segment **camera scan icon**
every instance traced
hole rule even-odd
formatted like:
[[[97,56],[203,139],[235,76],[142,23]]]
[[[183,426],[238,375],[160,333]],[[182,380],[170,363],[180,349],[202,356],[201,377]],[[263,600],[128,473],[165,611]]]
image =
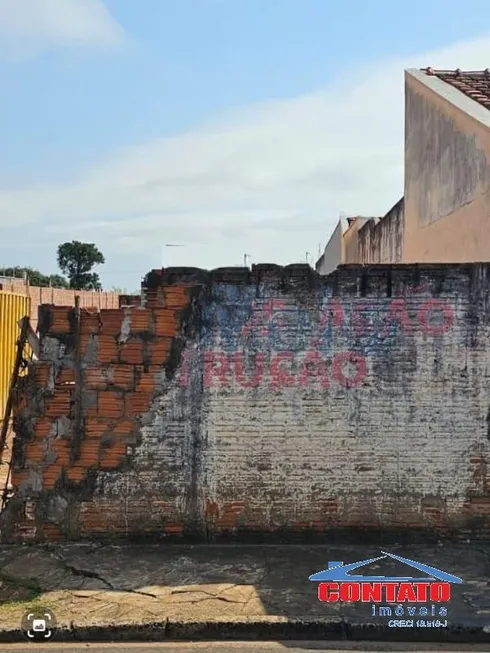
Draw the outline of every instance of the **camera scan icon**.
[[[55,634],[57,625],[55,615],[48,609],[40,608],[25,614],[22,620],[22,630],[27,640],[34,642],[46,642],[52,640]]]

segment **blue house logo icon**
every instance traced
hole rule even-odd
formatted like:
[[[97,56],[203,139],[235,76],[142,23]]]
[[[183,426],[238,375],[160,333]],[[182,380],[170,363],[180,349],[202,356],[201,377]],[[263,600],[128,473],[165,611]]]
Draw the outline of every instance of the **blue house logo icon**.
[[[309,577],[309,581],[326,582],[383,582],[381,583],[394,582],[398,583],[405,582],[440,582],[461,584],[463,580],[457,576],[422,563],[387,552],[381,551],[382,555],[377,557],[347,564],[337,561],[329,561],[327,569],[313,574]],[[350,572],[370,564],[388,558],[390,558],[407,565],[427,575],[422,577],[408,576],[392,576],[351,574]]]

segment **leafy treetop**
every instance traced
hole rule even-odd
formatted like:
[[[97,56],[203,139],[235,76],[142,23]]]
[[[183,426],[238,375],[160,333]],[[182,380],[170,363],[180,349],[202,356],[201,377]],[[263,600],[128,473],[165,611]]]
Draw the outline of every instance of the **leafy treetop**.
[[[64,288],[69,288],[69,283],[65,278],[58,274],[52,275],[45,275],[38,270],[30,267],[14,266],[16,267],[0,267],[0,276],[16,278],[26,278],[31,286],[43,287]]]
[[[97,273],[93,272],[93,268],[97,265],[105,263],[105,258],[94,243],[84,243],[77,241],[63,243],[59,246],[57,255],[58,265],[61,270],[69,279],[69,287],[78,290],[101,290],[101,285],[99,277]]]

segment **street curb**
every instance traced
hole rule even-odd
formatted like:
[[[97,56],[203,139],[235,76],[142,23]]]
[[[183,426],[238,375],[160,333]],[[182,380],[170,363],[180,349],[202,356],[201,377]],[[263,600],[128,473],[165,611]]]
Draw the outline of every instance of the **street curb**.
[[[378,624],[360,623],[349,623],[344,621],[272,618],[264,620],[185,622],[171,621],[141,624],[90,626],[75,626],[59,628],[53,641],[62,643],[81,642],[99,643],[110,642],[145,642],[213,640],[218,641],[258,641],[291,640],[360,641],[466,643],[490,643],[490,629],[477,626],[473,627],[455,624],[445,628],[390,628]],[[15,643],[26,639],[20,629],[0,631],[0,643]]]

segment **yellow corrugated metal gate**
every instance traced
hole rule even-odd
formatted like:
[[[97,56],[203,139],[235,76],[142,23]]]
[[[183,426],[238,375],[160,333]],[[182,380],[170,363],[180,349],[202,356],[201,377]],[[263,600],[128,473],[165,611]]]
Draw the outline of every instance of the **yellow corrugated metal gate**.
[[[0,291],[0,424],[3,419],[8,392],[16,354],[16,346],[20,333],[18,322],[22,317],[30,315],[30,299],[25,296]]]

